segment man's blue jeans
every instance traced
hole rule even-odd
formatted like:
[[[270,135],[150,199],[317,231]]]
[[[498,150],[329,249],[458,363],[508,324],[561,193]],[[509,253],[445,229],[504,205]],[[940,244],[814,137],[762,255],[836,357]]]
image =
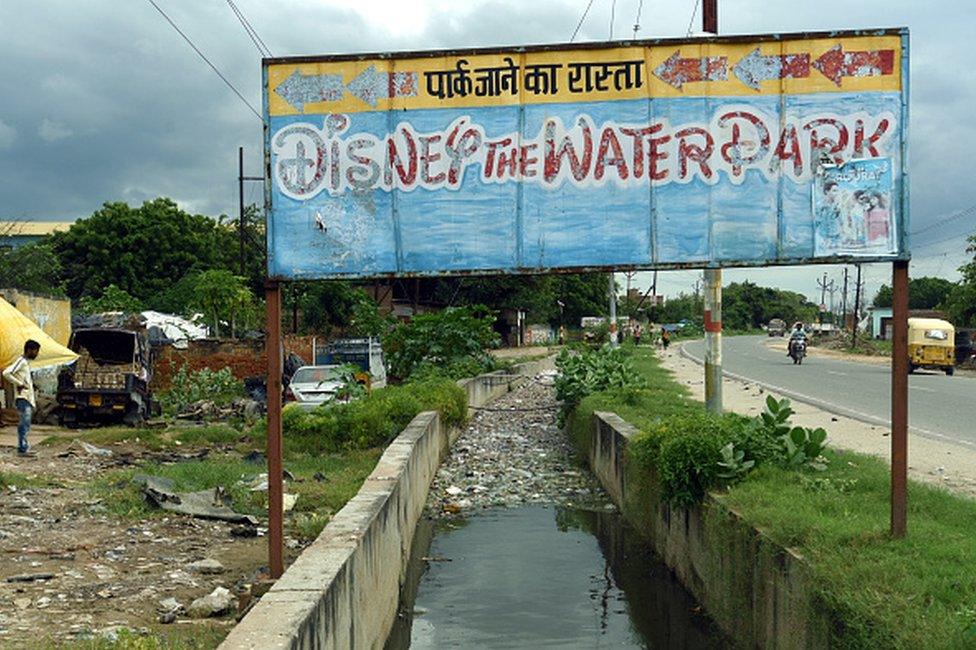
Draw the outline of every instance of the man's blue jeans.
[[[16,399],[16,407],[20,415],[20,418],[17,430],[18,436],[18,453],[26,453],[29,448],[27,441],[27,436],[30,428],[33,412],[33,408],[29,401],[25,399]]]

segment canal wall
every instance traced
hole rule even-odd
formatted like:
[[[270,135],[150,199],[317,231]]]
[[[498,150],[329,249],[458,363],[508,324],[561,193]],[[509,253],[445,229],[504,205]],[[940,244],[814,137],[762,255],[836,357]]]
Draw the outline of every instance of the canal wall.
[[[590,466],[614,501],[627,517],[648,539],[665,562],[724,631],[746,647],[773,648],[827,648],[832,623],[819,601],[811,580],[809,566],[800,555],[776,543],[723,503],[720,497],[709,494],[701,505],[687,509],[673,508],[651,489],[638,489],[627,469],[627,444],[638,431],[614,413],[596,412],[587,451]]]
[[[396,618],[401,583],[405,579],[413,537],[434,474],[460,430],[443,426],[436,412],[421,412],[388,447],[355,497],[336,514],[317,539],[302,553],[221,644],[221,648],[345,650],[351,648],[382,648]],[[534,374],[552,367],[552,357],[516,366],[512,371],[491,373],[457,382],[468,395],[469,411],[486,404]]]

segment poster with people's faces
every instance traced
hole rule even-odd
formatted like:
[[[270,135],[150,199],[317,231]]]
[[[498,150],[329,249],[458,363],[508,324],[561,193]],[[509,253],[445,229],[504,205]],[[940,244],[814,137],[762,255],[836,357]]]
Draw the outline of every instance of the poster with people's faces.
[[[842,165],[826,165],[816,178],[813,189],[814,238],[815,256],[845,255],[856,256],[871,256],[897,253],[897,234],[895,230],[895,205],[893,199],[893,172],[890,158],[855,159]]]

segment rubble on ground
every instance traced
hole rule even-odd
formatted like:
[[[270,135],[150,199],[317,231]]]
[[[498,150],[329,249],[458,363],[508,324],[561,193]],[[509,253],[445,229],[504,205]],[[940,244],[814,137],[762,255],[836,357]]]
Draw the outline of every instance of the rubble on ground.
[[[543,373],[479,410],[454,445],[449,456],[438,470],[432,485],[427,505],[428,515],[436,517],[471,514],[481,508],[502,506],[511,507],[527,504],[554,504],[604,508],[613,507],[591,473],[581,466],[569,438],[556,424],[556,402],[551,373]]]

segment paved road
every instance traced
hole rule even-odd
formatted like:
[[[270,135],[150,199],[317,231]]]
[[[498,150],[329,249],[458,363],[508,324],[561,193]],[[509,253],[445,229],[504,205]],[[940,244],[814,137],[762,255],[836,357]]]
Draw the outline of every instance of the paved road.
[[[887,364],[861,363],[818,355],[814,350],[801,366],[795,366],[783,351],[770,349],[765,335],[723,338],[723,370],[794,393],[793,397],[823,405],[832,405],[832,410],[870,421],[888,423],[890,419],[890,370]],[[951,441],[976,449],[976,378],[957,376],[950,377],[930,371],[918,371],[909,378],[909,425],[913,432],[929,437]],[[703,358],[703,341],[686,343],[686,350],[697,359]]]

